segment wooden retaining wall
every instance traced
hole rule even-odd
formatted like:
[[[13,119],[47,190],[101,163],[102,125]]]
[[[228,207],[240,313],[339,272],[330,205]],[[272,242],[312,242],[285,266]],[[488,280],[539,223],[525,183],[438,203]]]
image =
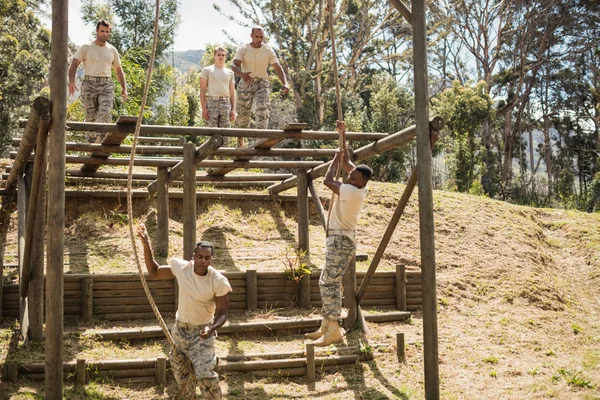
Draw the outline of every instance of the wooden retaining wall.
[[[155,318],[137,274],[90,275],[84,274],[65,274],[64,279],[64,307],[65,317],[89,319],[93,317],[111,320],[150,319]],[[238,312],[246,309],[288,307],[299,303],[300,288],[291,279],[286,279],[282,272],[260,272],[250,270],[246,272],[224,272],[234,291],[229,295],[231,312]],[[361,304],[362,308],[395,309],[406,311],[420,310],[422,302],[421,275],[420,271],[405,271],[403,266],[398,266],[397,272],[376,272]],[[166,316],[173,316],[176,309],[174,283],[173,279],[156,281],[148,280],[148,285],[161,313]],[[19,285],[4,285],[2,302],[3,316],[10,318],[17,318],[19,314]],[[321,302],[318,284],[320,271],[313,271],[310,279],[306,279],[310,286],[310,306],[320,308]],[[357,290],[366,273],[357,272]]]

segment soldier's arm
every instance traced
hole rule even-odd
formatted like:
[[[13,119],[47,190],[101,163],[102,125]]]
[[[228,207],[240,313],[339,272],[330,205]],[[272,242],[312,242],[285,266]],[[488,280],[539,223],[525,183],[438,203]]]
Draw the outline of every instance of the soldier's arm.
[[[199,335],[205,338],[210,336],[212,333],[225,324],[228,316],[228,312],[229,302],[228,294],[219,297],[215,297],[216,309],[215,315],[213,321],[213,323],[208,326],[206,326],[204,332]]]
[[[128,94],[127,91],[126,80],[124,72],[120,64],[114,67],[116,68],[115,69],[117,79],[122,89],[121,95],[123,96],[123,101],[126,102]]]
[[[202,109],[202,115],[204,120],[208,120],[209,116],[209,112],[207,107],[206,96],[208,84],[208,79],[206,78],[201,77],[200,82],[200,97]]]
[[[283,84],[283,93],[286,94],[290,91],[289,90],[287,79],[285,74],[280,64],[278,63],[274,63],[273,66],[279,78]]]
[[[76,71],[81,61],[75,58],[73,58],[68,72],[69,88],[69,94],[74,95],[75,90],[78,90],[78,88],[75,84],[75,79]]]
[[[242,61],[243,60],[238,59],[234,59],[233,64],[231,68],[234,73],[242,78],[247,84],[251,84],[252,82],[252,77],[250,76],[250,72],[242,72],[242,67],[241,69]]]
[[[156,280],[161,280],[172,279],[175,277],[173,274],[170,266],[160,266],[154,259],[149,237],[145,225],[141,222],[137,227],[137,232],[143,246],[144,252],[144,258],[147,270],[151,279]]]
[[[233,78],[230,82],[229,87],[229,91],[231,107],[230,119],[233,121],[237,115],[237,111],[236,106],[237,102],[235,88],[234,81]]]
[[[339,163],[340,153],[339,148],[334,158],[330,164],[324,179],[324,185],[334,192],[337,195],[339,195],[342,182],[335,179],[335,171]]]

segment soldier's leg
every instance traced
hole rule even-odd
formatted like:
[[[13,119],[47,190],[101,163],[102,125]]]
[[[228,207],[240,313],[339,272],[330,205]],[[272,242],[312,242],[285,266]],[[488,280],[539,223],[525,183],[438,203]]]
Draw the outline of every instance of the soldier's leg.
[[[110,82],[102,82],[94,83],[97,85],[98,97],[98,110],[96,118],[97,122],[108,123],[112,122],[112,118],[111,115],[114,103],[114,84],[111,80]],[[99,143],[102,141],[103,135],[98,135],[96,142]]]
[[[216,127],[218,126],[219,114],[219,100],[207,99],[206,101],[206,105],[209,112],[209,117],[207,121],[206,122],[206,126],[209,127]]]
[[[208,378],[199,380],[199,386],[202,393],[206,398],[213,399],[222,399],[222,393],[219,380],[218,378]]]
[[[98,106],[97,96],[95,88],[91,81],[84,80],[81,85],[81,90],[80,97],[85,113],[85,122],[96,122],[96,118]],[[97,133],[85,132],[86,140],[90,143],[95,143],[97,135]]]
[[[329,236],[326,240],[326,261],[319,280],[319,285],[322,301],[322,317],[326,318],[340,320],[341,316],[342,300],[342,282],[343,276],[347,268],[354,249],[354,244],[351,239],[345,236],[339,236]]]
[[[248,128],[250,125],[250,119],[252,106],[256,83],[248,85],[242,80],[238,85],[237,92],[237,111],[238,115],[235,122],[235,128]],[[245,139],[241,136],[238,140],[238,147],[245,147]]]
[[[256,126],[257,129],[267,129],[269,121],[270,113],[270,102],[269,98],[270,92],[270,85],[269,81],[263,79],[258,82],[258,88],[254,97],[256,105],[256,112],[255,116]]]
[[[189,335],[184,331],[175,326],[174,325],[171,331],[176,347],[171,349],[171,351],[169,355],[174,375],[179,387],[182,398],[187,400],[190,399],[196,399],[196,391],[197,381],[192,362],[183,352],[177,349],[187,349],[190,341]]]
[[[189,350],[189,357],[192,362],[194,369],[201,391],[205,397],[216,399],[221,399],[221,394],[218,376],[214,369],[217,362],[214,351],[214,347],[215,335],[205,339],[201,338],[198,334],[194,338],[193,346]]]
[[[222,128],[229,128],[231,125],[230,119],[231,105],[229,101],[227,100],[222,100],[220,101],[219,102],[219,124],[218,126]]]

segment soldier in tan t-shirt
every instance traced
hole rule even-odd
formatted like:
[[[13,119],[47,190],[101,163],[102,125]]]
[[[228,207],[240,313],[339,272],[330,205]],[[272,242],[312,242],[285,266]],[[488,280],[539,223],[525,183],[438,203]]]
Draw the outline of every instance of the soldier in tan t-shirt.
[[[202,116],[209,127],[218,127],[229,128],[231,122],[236,118],[236,101],[234,75],[233,71],[225,66],[227,52],[224,48],[219,46],[214,49],[214,64],[203,68],[200,75],[200,95],[202,107]]]
[[[117,79],[122,89],[121,93],[124,103],[127,99],[127,91],[126,82],[119,55],[116,49],[108,43],[111,26],[109,22],[102,20],[97,23],[96,34],[96,40],[80,47],[74,55],[68,72],[69,86],[69,92],[72,96],[78,88],[75,83],[75,75],[79,64],[83,63],[85,75],[81,88],[81,98],[85,110],[87,122],[97,122],[110,123],[114,99],[114,84],[111,77],[111,68],[115,69]],[[87,133],[86,137],[89,142],[101,142],[102,136],[97,133]]]
[[[269,120],[270,108],[269,96],[270,92],[270,83],[268,79],[267,67],[271,63],[283,85],[282,93],[286,95],[289,91],[286,76],[278,61],[274,51],[267,45],[263,43],[264,37],[264,31],[262,27],[256,25],[252,30],[251,35],[252,41],[241,46],[236,53],[232,70],[243,79],[237,86],[238,98],[238,115],[235,127],[242,128],[248,128],[250,123],[250,116],[253,100],[256,106],[255,119],[257,129],[267,129]]]
[[[137,231],[144,249],[144,258],[150,279],[157,280],[176,279],[179,287],[176,320],[171,332],[175,346],[170,353],[171,366],[181,391],[181,399],[196,399],[196,385],[199,386],[205,397],[216,399],[222,398],[218,375],[214,370],[216,363],[214,344],[217,330],[227,321],[229,302],[228,293],[232,291],[231,285],[226,277],[210,265],[215,252],[211,242],[201,241],[196,244],[193,259],[189,261],[173,258],[169,265],[159,265],[154,259],[149,237],[144,224],[138,224]]]

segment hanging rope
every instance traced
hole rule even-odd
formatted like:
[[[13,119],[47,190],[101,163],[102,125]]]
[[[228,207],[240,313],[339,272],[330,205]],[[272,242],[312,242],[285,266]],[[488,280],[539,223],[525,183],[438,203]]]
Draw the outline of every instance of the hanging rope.
[[[345,135],[346,126],[343,120],[341,93],[337,63],[337,57],[335,44],[334,25],[334,20],[333,16],[334,12],[334,0],[328,0],[328,8],[329,30],[332,48],[332,60],[333,72],[336,89],[336,96],[338,119],[336,124],[336,128],[340,137],[339,144],[339,149],[342,150],[342,144],[345,139],[344,133]],[[332,192],[329,209],[328,210],[328,215],[326,227],[326,236],[329,229],[329,222],[336,194]],[[340,177],[341,167],[344,162],[344,154],[340,152],[339,162],[336,168],[336,179]]]
[[[156,53],[159,23],[160,0],[156,0],[154,27],[153,46],[146,77],[140,109],[136,124],[128,171],[127,193],[128,220],[130,237],[138,271],[143,288],[154,313],[170,345],[175,348],[173,340],[168,328],[159,311],[148,287],[141,264],[137,247],[136,235],[134,231],[133,222],[132,189],[132,176],[134,163],[134,159],[142,121],[147,100],[151,79],[152,71]]]

